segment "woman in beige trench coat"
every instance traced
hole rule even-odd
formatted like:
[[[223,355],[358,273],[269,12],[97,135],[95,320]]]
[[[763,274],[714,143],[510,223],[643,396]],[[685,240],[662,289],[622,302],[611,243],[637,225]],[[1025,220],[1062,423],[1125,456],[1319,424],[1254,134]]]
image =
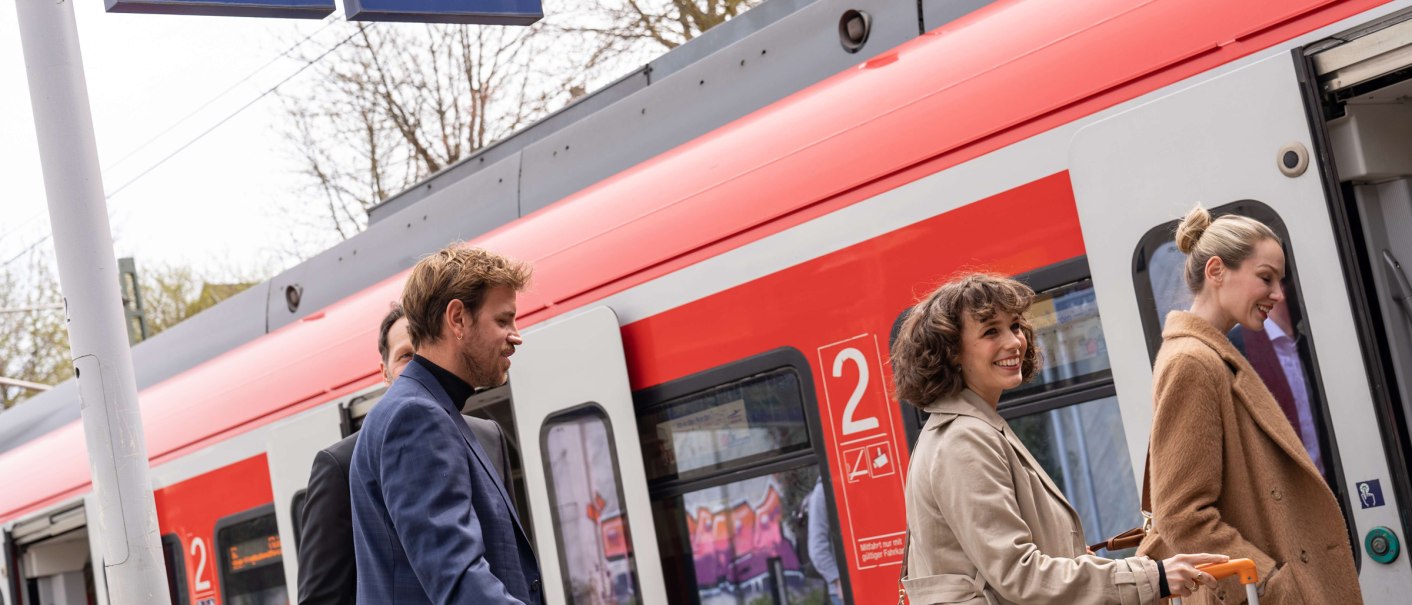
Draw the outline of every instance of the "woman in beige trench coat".
[[[971,274],[944,285],[912,308],[895,342],[892,362],[899,398],[920,403],[932,415],[920,434],[911,458],[905,494],[909,537],[905,558],[905,590],[912,605],[945,604],[995,605],[1000,604],[1131,605],[1156,603],[1165,596],[1187,596],[1200,585],[1214,585],[1214,580],[1194,566],[1228,559],[1219,555],[1178,555],[1159,562],[1144,556],[1112,561],[1086,552],[1079,516],[996,410],[1002,390],[1018,386],[1038,369],[1039,355],[1033,342],[1033,332],[1023,315],[1033,300],[1033,291],[1018,282],[997,275]]]
[[[1223,216],[1213,222],[1207,210],[1197,207],[1184,219],[1177,233],[1178,248],[1188,255],[1185,278],[1195,297],[1190,311],[1169,314],[1154,372],[1155,413],[1150,444],[1153,527],[1138,552],[1154,556],[1194,549],[1209,550],[1254,560],[1260,576],[1261,605],[1310,604],[1358,605],[1361,601],[1358,579],[1340,507],[1289,421],[1249,361],[1237,351],[1225,335],[1236,325],[1260,331],[1272,308],[1284,298],[1282,283],[1286,262],[1278,237],[1265,225],[1244,216]],[[1245,603],[1245,593],[1236,581],[1228,580],[1192,603]]]

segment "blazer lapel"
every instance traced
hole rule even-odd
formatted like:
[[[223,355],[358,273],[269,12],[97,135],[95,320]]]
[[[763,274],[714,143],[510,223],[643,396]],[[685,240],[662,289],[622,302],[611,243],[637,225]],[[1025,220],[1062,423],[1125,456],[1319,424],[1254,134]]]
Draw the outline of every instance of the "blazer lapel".
[[[519,519],[516,508],[511,500],[498,472],[493,469],[488,456],[460,414],[460,406],[454,404],[434,376],[414,360],[404,368],[402,376],[415,380],[424,387],[452,418],[460,433],[470,450],[474,459],[478,462],[483,472],[487,473],[510,513],[518,530],[527,537]]]
[[[1250,363],[1234,346],[1228,338],[1202,318],[1187,312],[1175,311],[1170,314],[1163,334],[1164,338],[1190,337],[1199,341],[1217,353],[1233,372],[1233,398],[1243,407],[1261,429],[1307,472],[1322,480],[1322,475],[1314,465],[1298,436],[1268,388]]]

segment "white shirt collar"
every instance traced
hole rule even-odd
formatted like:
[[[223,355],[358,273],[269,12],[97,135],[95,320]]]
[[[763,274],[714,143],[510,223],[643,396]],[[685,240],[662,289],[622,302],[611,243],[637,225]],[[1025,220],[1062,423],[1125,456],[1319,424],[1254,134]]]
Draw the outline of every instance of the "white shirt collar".
[[[1285,338],[1293,340],[1273,319],[1268,318],[1263,321],[1264,328],[1270,341],[1273,342],[1281,338]]]

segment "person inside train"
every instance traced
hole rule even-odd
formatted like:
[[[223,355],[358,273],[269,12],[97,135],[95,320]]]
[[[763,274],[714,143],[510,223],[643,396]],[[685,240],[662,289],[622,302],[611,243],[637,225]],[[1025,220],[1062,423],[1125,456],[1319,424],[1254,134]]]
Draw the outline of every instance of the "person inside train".
[[[810,562],[826,583],[829,605],[843,605],[843,592],[840,572],[832,548],[831,537],[833,530],[822,477],[820,477],[809,494],[805,504],[808,508],[807,543],[807,554]]]
[[[895,341],[892,360],[897,395],[931,414],[919,436],[909,464],[905,493],[908,534],[902,570],[904,591],[913,605],[938,603],[995,604],[1150,604],[1170,596],[1188,596],[1203,585],[1214,586],[1214,578],[1195,566],[1228,560],[1221,554],[1179,554],[1159,561],[1142,556],[1111,560],[1090,554],[1082,541],[1084,533],[1076,511],[996,409],[1003,391],[1019,386],[1041,368],[1032,328],[1024,315],[1034,299],[1034,291],[1013,279],[975,272],[954,279],[929,294],[910,310]]]
[[[356,574],[348,477],[351,458],[359,433],[354,434],[315,454],[301,515],[300,534],[297,552],[298,564],[298,601],[301,605],[353,603],[356,595]],[[405,315],[400,305],[395,304],[380,323],[377,344],[380,357],[380,370],[385,382],[390,385],[401,373],[413,356],[411,341],[407,332]],[[503,481],[509,481],[509,457],[508,442],[497,423],[483,419],[464,416],[466,422],[491,459],[492,465]]]
[[[357,602],[367,604],[539,604],[543,602],[538,560],[501,478],[492,471],[488,457],[461,417],[461,406],[476,388],[505,384],[512,354],[522,341],[516,325],[517,295],[526,285],[532,272],[528,265],[485,250],[453,244],[418,261],[409,274],[401,298],[415,355],[365,420],[353,452],[350,487],[357,572]]]
[[[1247,217],[1228,215],[1213,220],[1209,212],[1198,205],[1181,222],[1176,233],[1177,248],[1186,255],[1185,280],[1194,297],[1189,311],[1173,311],[1168,316],[1154,370],[1154,416],[1150,445],[1153,527],[1138,551],[1158,557],[1176,551],[1209,550],[1255,560],[1262,583],[1262,603],[1361,603],[1358,579],[1340,506],[1275,397],[1248,360],[1237,351],[1226,335],[1237,325],[1250,332],[1261,332],[1275,307],[1284,299],[1285,256],[1280,239],[1268,226]],[[1227,580],[1198,603],[1243,603],[1246,597],[1234,580]]]
[[[1246,330],[1238,324],[1228,335],[1232,343],[1247,359],[1269,389],[1287,419],[1295,429],[1316,467],[1322,473],[1326,472],[1317,430],[1314,423],[1314,416],[1306,374],[1298,349],[1298,337],[1289,309],[1288,290],[1284,297],[1276,303],[1263,323],[1263,331]]]

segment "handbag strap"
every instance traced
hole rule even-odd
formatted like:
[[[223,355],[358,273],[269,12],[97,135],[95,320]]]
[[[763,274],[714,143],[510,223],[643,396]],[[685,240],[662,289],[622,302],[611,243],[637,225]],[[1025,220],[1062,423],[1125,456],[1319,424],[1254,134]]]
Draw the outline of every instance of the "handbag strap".
[[[908,562],[910,551],[910,529],[908,527],[904,544],[904,549],[898,581],[898,605],[906,605],[906,592],[904,586],[904,582],[907,576],[908,570]]]

